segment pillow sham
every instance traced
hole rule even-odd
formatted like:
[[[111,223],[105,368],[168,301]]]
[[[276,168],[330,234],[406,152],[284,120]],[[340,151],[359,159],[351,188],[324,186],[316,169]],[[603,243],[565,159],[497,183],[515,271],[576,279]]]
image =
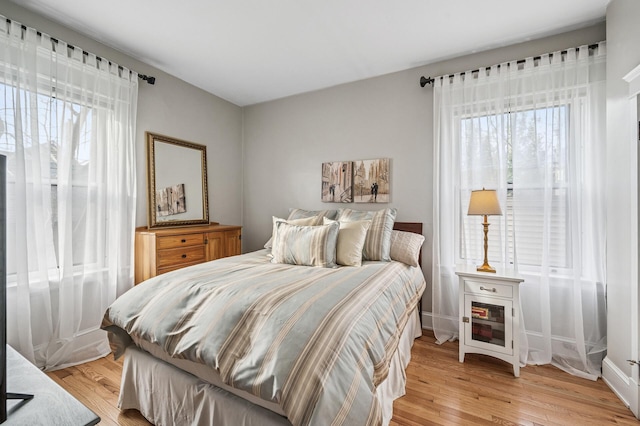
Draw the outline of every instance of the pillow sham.
[[[338,210],[316,210],[312,211],[296,208],[290,208],[289,213],[288,220],[304,218],[315,216],[324,217],[334,220],[338,214]]]
[[[368,230],[371,224],[371,220],[367,220],[348,222],[337,222],[323,217],[324,224],[333,223],[339,223],[339,230],[336,248],[336,263],[340,265],[349,266],[354,266],[359,267],[362,263],[362,253],[364,244]]]
[[[322,217],[320,216],[305,217],[297,219],[282,219],[272,215],[272,221],[273,225],[272,230],[272,235],[270,239],[265,243],[264,248],[269,249],[272,247],[274,238],[277,230],[276,223],[279,221],[286,222],[290,224],[305,226],[314,226],[322,224]]]
[[[362,220],[371,220],[371,224],[368,230],[363,249],[363,260],[370,260],[390,261],[390,242],[391,234],[397,213],[397,208],[388,208],[383,210],[373,211],[359,211],[348,209],[341,209],[338,214],[337,220],[340,222],[350,222]]]
[[[391,233],[390,246],[390,255],[391,259],[416,267],[419,266],[419,257],[422,245],[425,239],[424,235],[409,232],[393,230]]]
[[[281,263],[297,265],[323,267],[336,267],[336,247],[339,228],[339,224],[335,222],[326,225],[314,226],[307,226],[293,225],[283,221],[278,221],[276,224],[277,230],[272,249],[272,263]]]

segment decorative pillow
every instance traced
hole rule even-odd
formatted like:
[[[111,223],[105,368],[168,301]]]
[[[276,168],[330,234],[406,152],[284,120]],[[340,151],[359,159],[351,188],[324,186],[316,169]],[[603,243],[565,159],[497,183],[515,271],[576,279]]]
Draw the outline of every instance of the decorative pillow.
[[[295,219],[305,218],[315,216],[319,216],[320,218],[325,217],[334,220],[338,214],[338,210],[321,210],[311,211],[302,209],[294,208],[290,208],[289,213],[288,220]]]
[[[339,224],[335,222],[326,225],[316,226],[305,226],[293,225],[279,220],[276,224],[277,230],[274,240],[272,252],[273,257],[271,262],[276,263],[282,263],[307,266],[330,267],[336,267],[336,247],[339,228]]]
[[[390,256],[392,260],[396,260],[411,266],[419,267],[419,257],[421,248],[425,239],[424,235],[408,232],[393,230],[391,234],[390,245]]]
[[[363,260],[373,260],[390,261],[390,242],[391,234],[397,213],[397,209],[393,208],[389,208],[377,211],[359,211],[348,209],[341,209],[338,215],[337,220],[341,222],[350,222],[362,220],[371,220],[371,224],[368,230],[363,249]]]
[[[361,267],[362,261],[362,253],[364,244],[368,230],[371,224],[371,220],[367,220],[348,222],[336,222],[324,217],[324,224],[333,223],[339,223],[339,230],[336,249],[336,263],[340,265]]]
[[[322,216],[305,217],[297,219],[287,219],[287,220],[273,216],[272,217],[273,226],[271,238],[265,243],[264,248],[271,249],[277,229],[276,222],[280,221],[289,223],[290,224],[305,226],[316,226],[322,224]]]

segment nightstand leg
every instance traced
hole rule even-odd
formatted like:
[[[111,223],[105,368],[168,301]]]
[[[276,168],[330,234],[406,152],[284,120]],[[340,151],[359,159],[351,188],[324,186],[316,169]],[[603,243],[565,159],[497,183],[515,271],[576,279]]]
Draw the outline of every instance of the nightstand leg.
[[[520,371],[519,360],[516,360],[513,365],[514,375],[516,377],[520,377]]]

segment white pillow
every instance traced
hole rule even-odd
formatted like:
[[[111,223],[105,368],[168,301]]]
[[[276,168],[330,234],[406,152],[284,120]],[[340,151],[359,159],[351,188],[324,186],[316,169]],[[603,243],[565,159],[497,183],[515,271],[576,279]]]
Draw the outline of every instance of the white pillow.
[[[362,253],[368,230],[371,224],[371,220],[360,220],[362,221],[344,222],[339,222],[339,230],[336,248],[336,263],[340,265],[349,266],[361,266],[362,262]],[[322,222],[325,224],[336,222],[325,217]]]
[[[276,224],[277,230],[274,240],[272,251],[273,257],[271,263],[283,263],[287,264],[333,268],[336,267],[336,248],[339,226],[335,221],[329,224],[320,226],[309,226],[291,225],[284,221],[278,221]]]
[[[271,249],[276,235],[277,229],[276,222],[285,222],[289,224],[295,225],[306,226],[316,226],[322,224],[322,216],[318,216],[308,217],[296,219],[285,219],[272,216],[272,221],[273,225],[272,230],[272,235],[270,239],[265,243],[264,248]]]
[[[392,260],[396,260],[411,266],[419,267],[419,257],[422,245],[425,239],[423,235],[415,233],[394,230],[391,232],[390,247],[390,256]]]

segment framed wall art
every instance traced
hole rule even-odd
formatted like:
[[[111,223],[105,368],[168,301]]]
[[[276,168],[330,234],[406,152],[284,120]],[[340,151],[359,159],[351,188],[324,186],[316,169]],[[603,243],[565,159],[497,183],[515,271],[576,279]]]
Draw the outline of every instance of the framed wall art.
[[[390,200],[390,158],[379,158],[381,159],[361,160],[354,161],[354,173],[353,198],[355,203],[388,203]]]
[[[340,162],[328,162],[322,163],[322,177],[321,200],[324,202],[353,203],[353,162],[349,161],[342,161]]]

